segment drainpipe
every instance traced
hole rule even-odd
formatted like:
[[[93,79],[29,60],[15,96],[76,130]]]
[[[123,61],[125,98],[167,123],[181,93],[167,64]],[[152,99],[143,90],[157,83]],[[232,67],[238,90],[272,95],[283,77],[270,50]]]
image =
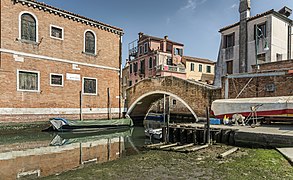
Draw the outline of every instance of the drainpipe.
[[[292,38],[291,40],[292,36],[291,37],[292,30],[292,26],[290,21],[290,24],[288,26],[288,46],[287,59],[290,60],[291,58],[291,46]]]

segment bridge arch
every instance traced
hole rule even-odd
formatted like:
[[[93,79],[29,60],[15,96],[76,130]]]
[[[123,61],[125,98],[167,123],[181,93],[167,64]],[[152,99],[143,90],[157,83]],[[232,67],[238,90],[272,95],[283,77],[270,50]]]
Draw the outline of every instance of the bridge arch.
[[[177,99],[178,100],[184,105],[185,105],[192,114],[196,120],[197,122],[198,120],[198,118],[196,114],[190,106],[181,98],[175,94],[174,94],[170,92],[157,90],[158,91],[154,91],[148,92],[142,95],[133,102],[129,108],[127,112],[127,115],[131,117],[131,113],[132,113],[134,109],[135,111],[135,107],[139,106],[144,99],[149,97],[150,99],[154,99],[148,103],[148,106],[144,106],[145,110],[143,110],[145,113],[146,115],[152,103],[156,101],[154,100],[158,100],[161,98],[165,95],[167,95]],[[156,97],[157,98],[152,98],[152,97]]]
[[[200,82],[188,80],[183,79],[172,76],[163,77],[147,78],[138,82],[134,85],[126,89],[126,98],[125,107],[127,107],[127,114],[133,119],[139,119],[144,118],[153,102],[163,98],[165,94],[175,98],[182,103],[195,118],[197,121],[201,117],[205,117],[206,113],[206,107],[210,105],[212,101],[216,99],[220,99],[221,95],[221,90],[213,86],[205,84]]]

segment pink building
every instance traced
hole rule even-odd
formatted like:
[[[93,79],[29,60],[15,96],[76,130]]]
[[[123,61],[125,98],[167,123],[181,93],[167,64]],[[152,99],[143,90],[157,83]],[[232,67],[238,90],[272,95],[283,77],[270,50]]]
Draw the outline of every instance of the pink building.
[[[146,35],[140,32],[139,34],[139,39],[134,41],[129,44],[129,75],[128,86],[132,86],[139,81],[145,78],[153,77],[158,76],[175,76],[181,78],[186,79],[185,67],[182,63],[183,49],[183,44],[172,41],[168,39],[168,36],[161,38]]]

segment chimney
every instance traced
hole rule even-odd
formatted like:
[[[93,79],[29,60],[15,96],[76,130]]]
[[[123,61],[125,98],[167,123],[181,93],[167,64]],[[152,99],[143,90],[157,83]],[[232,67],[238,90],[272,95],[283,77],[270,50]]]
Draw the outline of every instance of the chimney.
[[[143,37],[142,36],[145,34],[143,32],[139,32],[138,35],[139,35],[139,39]]]
[[[240,15],[239,38],[239,73],[244,73],[248,71],[248,59],[247,61],[248,55],[248,35],[247,24],[247,20],[250,16],[250,11],[251,7],[250,4],[250,0],[240,0],[239,11]]]
[[[289,8],[285,6],[280,10],[278,11],[279,13],[287,17],[288,17],[292,14],[292,10]]]
[[[163,39],[168,40],[168,36],[167,35],[163,37],[165,38]]]

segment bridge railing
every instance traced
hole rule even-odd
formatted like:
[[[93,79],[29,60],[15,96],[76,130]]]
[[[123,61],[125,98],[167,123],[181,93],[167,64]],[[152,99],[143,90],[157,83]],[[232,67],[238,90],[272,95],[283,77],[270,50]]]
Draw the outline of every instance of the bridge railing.
[[[156,65],[157,72],[160,71],[164,71],[175,72],[184,73],[186,72],[185,68],[176,66],[164,65],[158,65],[157,67]]]

